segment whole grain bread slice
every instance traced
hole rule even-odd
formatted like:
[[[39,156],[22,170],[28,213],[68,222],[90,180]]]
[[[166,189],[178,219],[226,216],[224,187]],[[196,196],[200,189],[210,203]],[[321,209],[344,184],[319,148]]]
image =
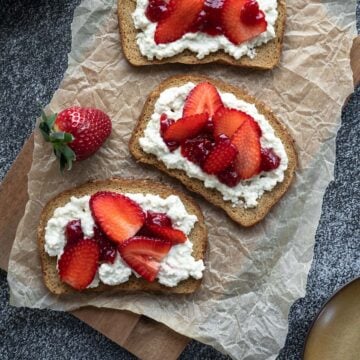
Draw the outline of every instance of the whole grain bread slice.
[[[118,12],[119,28],[123,51],[126,58],[132,65],[137,66],[171,63],[193,64],[220,63],[232,65],[247,68],[253,68],[265,70],[274,68],[279,63],[281,55],[286,19],[286,0],[278,0],[278,7],[277,5],[278,16],[275,26],[276,37],[270,41],[256,48],[256,56],[252,60],[249,56],[244,56],[237,60],[233,57],[221,50],[210,54],[202,59],[198,59],[194,53],[188,50],[185,51],[172,57],[165,58],[161,60],[156,59],[152,60],[148,60],[145,56],[142,55],[137,44],[136,38],[138,31],[135,27],[133,22],[132,15],[136,8],[136,0],[118,0]]]
[[[63,206],[70,201],[71,196],[79,197],[92,194],[101,190],[105,190],[123,193],[149,193],[158,195],[165,198],[171,195],[177,195],[183,203],[188,213],[196,215],[198,220],[188,237],[193,244],[193,255],[196,260],[204,259],[207,246],[207,230],[205,224],[203,215],[198,205],[188,196],[170,187],[148,180],[139,180],[112,178],[111,179],[94,181],[89,182],[61,193],[47,203],[41,214],[38,230],[38,242],[41,262],[45,285],[52,293],[57,294],[76,293],[76,291],[60,280],[56,266],[57,262],[57,257],[51,257],[46,253],[44,248],[45,240],[45,230],[47,223],[52,216],[56,208]],[[127,282],[119,285],[113,286],[106,285],[102,283],[97,287],[84,290],[83,292],[115,292],[119,291],[128,292],[140,291],[179,294],[187,294],[192,293],[201,285],[201,279],[190,278],[181,282],[175,287],[166,287],[157,282],[150,283],[143,279],[132,275]]]
[[[274,205],[278,202],[288,189],[293,179],[297,165],[297,156],[294,144],[294,141],[284,125],[278,120],[270,109],[264,104],[240,89],[222,81],[208,78],[208,77],[196,75],[179,75],[167,79],[154,89],[148,97],[143,109],[142,113],[132,134],[129,144],[130,151],[137,161],[146,164],[154,166],[165,173],[181,181],[188,189],[201,195],[208,201],[224,210],[234,221],[243,226],[248,227],[257,223],[263,219]],[[208,81],[215,85],[220,91],[232,93],[238,98],[255,105],[259,113],[263,114],[273,128],[276,135],[282,141],[289,160],[287,169],[284,175],[284,180],[276,185],[271,191],[264,193],[258,201],[258,205],[253,208],[246,208],[240,205],[234,207],[230,201],[224,201],[221,193],[214,189],[206,188],[200,180],[188,177],[184,171],[175,169],[168,169],[163,162],[158,160],[154,155],[144,152],[139,144],[139,140],[143,135],[148,122],[153,114],[155,104],[161,93],[168,88],[181,86],[189,82],[198,83],[203,81]]]

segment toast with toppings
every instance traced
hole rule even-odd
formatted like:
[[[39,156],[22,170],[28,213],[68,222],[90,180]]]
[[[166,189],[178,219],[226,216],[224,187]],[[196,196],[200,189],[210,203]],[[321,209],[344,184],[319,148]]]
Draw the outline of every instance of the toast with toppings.
[[[153,166],[170,176],[179,180],[190,190],[201,195],[209,202],[225,211],[229,217],[242,226],[249,227],[261,221],[286,192],[294,177],[297,164],[297,156],[294,141],[286,128],[266,105],[240,89],[224,82],[202,76],[190,75],[173,76],[166,80],[153,90],[147,99],[142,112],[129,143],[130,152],[138,162]],[[287,156],[288,164],[284,174],[283,181],[277,183],[271,191],[265,191],[259,199],[256,207],[246,207],[240,203],[236,206],[230,201],[225,201],[221,193],[217,189],[205,187],[203,181],[188,176],[184,170],[166,167],[165,163],[152,154],[144,151],[139,142],[142,137],[154,112],[155,105],[162,92],[170,88],[183,86],[189,82],[199,85],[210,83],[221,92],[233,94],[236,98],[255,105],[257,112],[263,116],[271,126],[276,136],[280,139]],[[222,134],[232,134],[231,148],[228,143],[228,138],[213,150],[213,154],[208,156],[203,164],[203,168],[210,174],[222,169],[223,165],[227,167],[227,162],[237,156],[241,160],[236,169],[243,179],[247,179],[259,172],[258,165],[261,150],[258,144],[259,128],[245,113],[239,112],[241,116],[233,116],[236,111],[229,109],[221,110],[221,106],[213,118],[215,130]],[[216,111],[200,101],[207,101],[211,98],[214,104],[218,102],[218,98],[214,95],[209,97],[211,91],[200,89],[200,99],[196,101],[201,104],[201,109],[190,102],[194,96],[188,96],[184,106],[184,113],[188,113],[190,103],[192,109],[199,111]],[[261,166],[265,171],[273,164],[266,162]],[[229,121],[221,124],[221,118],[226,116]],[[216,153],[224,151],[226,156],[218,157]],[[241,132],[237,132],[236,128],[240,127],[242,122],[244,125]],[[237,148],[238,155],[234,156],[233,145]],[[247,141],[251,141],[255,145],[247,146]],[[170,132],[170,128],[165,133],[165,137]],[[210,161],[213,156],[218,161]],[[185,122],[186,118],[178,121]]]
[[[57,208],[62,207],[69,202],[72,196],[79,197],[98,193],[100,198],[103,192],[153,194],[165,198],[171,195],[178,196],[189,214],[195,215],[198,219],[188,236],[193,245],[192,256],[197,260],[204,260],[207,244],[207,232],[202,213],[197,204],[188,196],[170,187],[148,180],[137,180],[112,178],[105,180],[92,181],[61,193],[47,203],[41,214],[38,230],[38,242],[43,275],[46,287],[55,294],[75,293],[74,289],[60,279],[60,274],[74,282],[73,278],[76,274],[76,286],[82,282],[85,286],[88,282],[86,277],[93,276],[92,269],[85,271],[81,268],[83,258],[79,255],[86,254],[91,261],[97,254],[90,241],[85,238],[81,240],[72,248],[72,252],[77,251],[77,259],[70,251],[65,255],[65,250],[58,263],[59,273],[57,267],[57,256],[49,256],[45,249],[45,238],[46,226]],[[178,294],[187,294],[192,293],[201,285],[201,279],[195,279],[191,277],[182,281],[174,287],[167,287],[156,281],[150,282],[141,277],[131,275],[128,281],[121,284],[112,286],[101,283],[96,288],[86,288],[83,292],[121,291],[126,292],[142,291]],[[134,248],[133,252],[127,251],[126,256],[132,261],[137,260],[132,254],[145,241],[139,236],[128,248]],[[70,272],[67,266],[75,257],[74,264]],[[135,217],[134,213],[130,213],[130,221]],[[164,235],[172,237],[174,234],[168,232]],[[158,226],[157,232],[164,229]],[[160,248],[161,252],[169,249]],[[178,237],[179,242],[184,240]],[[141,265],[137,272],[141,271]],[[77,276],[80,271],[81,277]],[[76,220],[69,223],[74,224]],[[175,230],[171,230],[177,235]],[[169,246],[167,242],[165,247]]]
[[[141,66],[158,64],[173,63],[192,64],[221,63],[240,67],[266,70],[274,68],[279,62],[281,56],[286,19],[286,0],[277,0],[277,12],[278,16],[274,25],[275,37],[269,41],[265,43],[255,47],[256,55],[252,58],[246,55],[237,59],[227,53],[222,49],[211,53],[199,59],[194,52],[186,49],[180,53],[170,57],[164,57],[161,59],[154,58],[150,60],[145,56],[142,55],[137,42],[137,36],[141,30],[136,29],[132,16],[136,8],[136,0],[118,0],[118,16],[120,36],[124,54],[127,60],[134,66]],[[230,33],[233,29],[237,29],[237,22],[234,23],[232,6],[237,6],[237,2],[232,0],[228,0],[230,9],[227,12],[229,19],[229,25],[223,30],[229,33],[228,37],[233,41],[244,41],[243,36],[251,36],[251,31],[240,28],[238,33],[234,34]],[[168,42],[172,35],[170,27],[165,24],[157,32],[157,36],[162,38],[158,41]],[[190,19],[190,10],[186,10],[186,16],[178,16],[174,10],[174,27],[177,31],[184,23],[177,24],[176,18]],[[218,14],[212,17],[219,18]],[[179,35],[175,31],[174,36]]]

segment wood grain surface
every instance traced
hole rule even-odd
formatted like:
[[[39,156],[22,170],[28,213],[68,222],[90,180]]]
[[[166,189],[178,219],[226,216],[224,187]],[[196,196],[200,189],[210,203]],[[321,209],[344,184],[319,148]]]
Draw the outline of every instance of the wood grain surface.
[[[142,316],[125,311],[87,307],[72,312],[72,314],[80,319],[112,340],[125,348],[141,359],[148,360],[156,360],[160,358],[170,360],[177,359],[190,339],[178,334],[164,325]],[[27,190],[27,175],[31,165],[33,146],[33,136],[31,136],[26,143],[0,186],[0,240],[1,244],[0,261],[0,267],[6,271],[10,252],[15,236],[17,226],[22,217],[28,197]],[[355,85],[360,83],[360,36],[354,39],[351,54],[351,63]]]

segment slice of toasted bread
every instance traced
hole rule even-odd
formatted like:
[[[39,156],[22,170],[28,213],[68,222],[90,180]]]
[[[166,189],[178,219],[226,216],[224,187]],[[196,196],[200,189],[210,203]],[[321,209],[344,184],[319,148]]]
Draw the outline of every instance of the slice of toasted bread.
[[[184,205],[188,213],[196,215],[198,220],[188,237],[193,244],[193,255],[196,260],[204,259],[207,245],[207,230],[204,221],[203,215],[197,204],[188,196],[170,187],[148,180],[137,180],[112,178],[107,180],[92,181],[61,193],[47,203],[42,212],[38,229],[38,241],[43,274],[45,284],[50,291],[55,294],[62,294],[76,292],[72,288],[60,280],[56,267],[57,261],[57,257],[51,257],[46,253],[44,248],[45,242],[45,228],[49,220],[53,215],[56,208],[63,206],[70,201],[71,196],[79,197],[92,194],[101,190],[106,190],[123,193],[148,193],[158,195],[165,198],[171,195],[175,195],[179,197]],[[141,278],[137,278],[133,274],[127,282],[116,286],[111,286],[100,283],[99,287],[87,289],[84,292],[123,291],[129,292],[138,291],[157,292],[183,294],[193,293],[201,284],[201,280],[190,278],[181,282],[175,287],[167,287],[155,282],[151,283]]]
[[[248,227],[254,225],[264,218],[274,204],[275,205],[288,189],[293,179],[297,165],[297,157],[294,145],[294,141],[283,124],[279,122],[270,109],[266,107],[263,103],[239,89],[224,82],[197,75],[182,75],[169,78],[163,82],[156,88],[152,92],[147,99],[140,117],[130,139],[129,146],[131,154],[140,162],[154,166],[169,175],[181,181],[188,189],[201,195],[211,203],[221,208],[236,222],[243,226]],[[238,98],[255,105],[259,113],[263,114],[274,130],[275,133],[280,139],[283,144],[288,157],[288,167],[284,175],[284,180],[276,185],[271,191],[264,193],[258,201],[258,205],[253,208],[245,208],[241,205],[234,207],[230,201],[224,201],[221,193],[214,189],[206,188],[200,180],[188,177],[184,170],[168,169],[163,162],[158,160],[154,155],[144,152],[140,146],[139,140],[143,135],[148,122],[153,114],[156,101],[162,92],[168,88],[181,86],[189,82],[198,83],[202,81],[208,81],[214,84],[220,91],[232,93]]]
[[[152,60],[148,60],[145,56],[142,55],[137,44],[136,38],[138,31],[135,27],[133,22],[132,15],[136,8],[136,0],[118,0],[118,14],[120,35],[124,54],[126,58],[132,65],[137,66],[171,63],[194,64],[217,63],[221,63],[233,65],[246,68],[253,68],[265,70],[274,68],[279,63],[281,54],[286,20],[286,0],[278,0],[278,17],[275,26],[276,37],[270,41],[256,48],[256,56],[252,59],[247,56],[243,56],[238,60],[221,50],[210,54],[202,59],[198,59],[195,53],[187,50],[172,57],[165,58],[161,60],[156,59]]]

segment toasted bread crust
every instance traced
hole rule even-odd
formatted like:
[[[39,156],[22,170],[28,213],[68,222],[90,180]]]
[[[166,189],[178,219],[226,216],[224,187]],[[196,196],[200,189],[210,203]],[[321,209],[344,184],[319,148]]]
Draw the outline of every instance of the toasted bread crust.
[[[138,162],[154,166],[168,175],[181,181],[188,189],[201,195],[208,201],[224,210],[235,222],[245,227],[253,226],[264,218],[270,210],[280,199],[285,193],[289,187],[294,177],[297,166],[297,156],[294,144],[294,141],[284,125],[280,123],[270,109],[264,104],[242,90],[238,88],[219,80],[211,79],[207,77],[198,75],[180,75],[169,78],[163,82],[151,92],[145,104],[141,115],[131,137],[129,144],[129,148],[131,153]],[[188,177],[184,170],[168,169],[163,162],[158,160],[154,155],[144,152],[139,144],[139,140],[143,135],[148,122],[153,114],[155,104],[159,96],[165,89],[176,86],[181,86],[189,82],[198,83],[202,81],[208,81],[214,84],[220,91],[233,93],[238,98],[254,104],[259,112],[264,115],[274,129],[275,133],[281,140],[285,148],[289,161],[287,170],[285,172],[283,182],[279,183],[269,192],[265,192],[258,201],[258,205],[254,208],[247,209],[240,205],[233,207],[231,201],[224,201],[221,193],[214,189],[206,188],[200,180]]]
[[[247,68],[253,68],[263,70],[271,69],[278,65],[281,56],[286,20],[286,0],[278,0],[278,17],[275,26],[276,37],[267,43],[256,48],[257,54],[254,60],[245,55],[238,60],[221,50],[210,54],[202,59],[198,59],[194,53],[188,50],[185,51],[172,57],[165,58],[161,60],[149,60],[141,54],[136,41],[136,36],[138,31],[135,27],[131,16],[136,8],[136,0],[118,0],[118,12],[119,28],[123,51],[126,58],[133,66],[141,66],[159,64],[172,63],[193,64],[220,63]]]
[[[45,285],[52,293],[57,294],[76,293],[76,291],[60,280],[56,267],[57,257],[51,257],[46,253],[44,248],[45,242],[45,228],[47,223],[52,216],[56,208],[63,206],[70,201],[71,196],[78,197],[91,194],[101,190],[106,190],[118,192],[139,193],[149,193],[158,195],[165,198],[171,195],[175,195],[179,197],[183,203],[188,213],[196,215],[198,220],[188,237],[193,242],[193,255],[196,260],[204,259],[207,245],[207,230],[205,224],[203,215],[198,205],[188,196],[170,187],[148,180],[137,180],[112,178],[105,180],[101,180],[89,182],[61,193],[47,203],[41,214],[38,230],[38,242],[42,268]],[[181,282],[175,287],[170,288],[162,285],[157,282],[150,283],[141,278],[136,278],[133,274],[128,282],[115,286],[111,286],[100,283],[99,287],[84,290],[85,293],[102,292],[115,292],[119,291],[128,292],[141,291],[180,294],[187,294],[192,293],[201,285],[201,280],[190,278]]]

